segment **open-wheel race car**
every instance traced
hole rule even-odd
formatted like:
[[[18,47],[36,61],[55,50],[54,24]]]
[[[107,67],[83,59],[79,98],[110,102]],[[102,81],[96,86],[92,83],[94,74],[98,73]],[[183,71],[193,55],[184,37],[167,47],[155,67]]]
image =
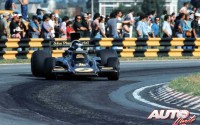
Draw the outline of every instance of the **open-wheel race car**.
[[[71,44],[69,49],[63,54],[63,57],[56,58],[52,57],[50,53],[48,51],[40,50],[35,51],[32,56],[31,61],[31,70],[33,75],[37,77],[44,77],[47,79],[56,79],[58,75],[64,75],[62,76],[69,75],[79,76],[90,77],[94,76],[99,77],[107,77],[109,81],[110,80],[119,80],[120,70],[120,64],[117,52],[114,50],[110,49],[106,49],[100,50],[96,52],[96,56],[90,57],[87,51],[84,51],[82,48],[83,44],[79,41],[78,40],[74,40]]]

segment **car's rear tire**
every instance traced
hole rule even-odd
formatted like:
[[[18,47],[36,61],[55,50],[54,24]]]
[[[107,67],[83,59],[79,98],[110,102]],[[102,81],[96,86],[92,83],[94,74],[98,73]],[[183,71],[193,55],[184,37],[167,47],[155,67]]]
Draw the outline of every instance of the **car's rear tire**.
[[[116,70],[116,72],[109,73],[107,77],[108,77],[108,80],[119,80],[120,74],[120,63],[118,58],[116,57],[112,57],[108,58],[107,66],[110,67],[114,67],[112,68]]]
[[[50,58],[46,58],[44,65],[44,75],[46,79],[51,80],[55,79],[56,77],[56,75],[51,71],[53,70],[55,66],[56,60],[54,57],[48,57]]]
[[[107,66],[108,62],[108,59],[112,57],[114,57],[118,58],[118,55],[116,51],[111,49],[103,49],[105,50],[101,50],[97,51],[97,57],[100,57],[101,59],[101,63],[103,66]]]
[[[32,55],[31,62],[31,70],[33,75],[37,77],[43,77],[44,75],[44,63],[46,58],[50,57],[50,53],[46,52],[47,51],[37,50],[39,51],[35,51]]]

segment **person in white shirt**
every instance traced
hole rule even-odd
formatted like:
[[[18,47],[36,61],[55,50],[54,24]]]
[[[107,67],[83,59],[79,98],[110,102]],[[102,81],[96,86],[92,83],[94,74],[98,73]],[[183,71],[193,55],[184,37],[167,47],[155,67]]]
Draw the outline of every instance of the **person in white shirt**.
[[[132,9],[130,10],[129,11],[129,12],[125,18],[125,20],[129,20],[133,22],[129,25],[129,37],[132,38],[133,30],[133,25],[135,21],[133,15],[134,15],[134,11]]]
[[[170,15],[166,15],[164,18],[164,22],[162,28],[163,33],[164,31],[163,38],[171,38],[172,36],[172,30],[170,24],[171,19]]]
[[[183,7],[180,9],[179,13],[182,13],[187,14],[188,12],[189,3],[187,2],[185,2]]]
[[[102,16],[100,18],[100,26],[101,34],[104,38],[108,37],[106,36],[105,23],[105,18],[106,17]]]
[[[61,38],[67,38],[67,26],[66,25],[68,21],[69,23],[69,17],[65,16],[62,18],[62,22],[60,26],[61,35],[60,33]]]
[[[55,36],[55,16],[52,12],[49,17],[50,17],[49,24],[51,27],[52,28],[51,32],[53,39]]]

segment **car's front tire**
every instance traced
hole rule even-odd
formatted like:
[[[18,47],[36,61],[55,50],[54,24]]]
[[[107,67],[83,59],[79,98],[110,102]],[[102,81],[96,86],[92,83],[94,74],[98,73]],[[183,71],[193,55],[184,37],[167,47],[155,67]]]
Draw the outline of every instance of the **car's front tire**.
[[[110,57],[109,59],[108,57],[107,66],[110,67],[114,67],[112,68],[116,71],[115,72],[109,73],[107,77],[108,77],[108,80],[119,80],[120,74],[120,63],[118,58],[116,57]]]
[[[44,75],[44,63],[46,58],[50,57],[50,54],[47,52],[46,51],[38,50],[39,51],[35,51],[32,55],[31,60],[31,70],[33,75],[37,77],[43,77]]]
[[[46,79],[51,80],[55,79],[56,77],[56,75],[52,72],[55,66],[56,60],[54,57],[50,57],[45,59],[44,68],[44,75]]]

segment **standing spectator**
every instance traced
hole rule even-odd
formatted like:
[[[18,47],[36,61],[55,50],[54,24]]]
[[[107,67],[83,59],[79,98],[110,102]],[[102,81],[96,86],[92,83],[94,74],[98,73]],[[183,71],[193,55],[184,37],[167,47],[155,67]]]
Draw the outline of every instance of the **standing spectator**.
[[[130,33],[131,35],[130,31],[131,33],[131,25],[129,24],[123,24],[122,28],[123,36],[122,34],[123,38],[130,38]]]
[[[191,37],[192,36],[192,32],[191,21],[189,20],[190,16],[188,13],[185,18],[184,23],[183,30],[185,38],[186,37]]]
[[[92,16],[90,12],[88,12],[87,15],[89,20],[92,21]]]
[[[100,19],[100,28],[102,37],[105,37],[103,38],[108,37],[106,35],[105,22],[105,17],[101,16]]]
[[[107,23],[110,18],[110,16],[108,15],[106,15],[105,21],[106,33],[107,38],[109,35],[109,28],[107,27]]]
[[[193,20],[191,25],[192,27],[192,33],[193,37],[197,39],[198,38],[200,37],[200,30],[198,22],[200,19],[200,13],[196,13],[195,16],[195,20]]]
[[[14,0],[6,0],[5,3],[5,10],[11,10],[16,9],[16,5],[14,4]]]
[[[85,30],[89,30],[87,28],[83,26],[81,22],[82,22],[82,17],[79,15],[78,14],[75,18],[75,21],[73,27],[76,32],[76,33],[80,33],[80,37],[83,37],[84,33]]]
[[[67,31],[66,33],[67,29],[67,24],[69,21],[69,17],[65,16],[62,18],[62,22],[60,28],[61,34],[61,38],[67,38]]]
[[[164,10],[163,13],[160,18],[161,26],[160,30],[161,28],[160,35],[161,36],[165,35],[164,34],[162,30],[162,25],[164,22],[165,21],[164,18],[167,14],[167,10]]]
[[[110,18],[109,14],[108,16],[107,14],[105,18],[105,23],[107,23],[107,22]]]
[[[91,28],[90,30],[91,25],[87,14],[84,14],[84,16],[82,20],[82,23],[83,27],[87,28],[88,29],[84,31],[84,33],[83,37],[90,37],[90,32]]]
[[[54,28],[55,32],[55,38],[59,38],[60,36],[60,19],[58,15],[59,14],[55,14],[54,24],[55,24]]]
[[[179,38],[183,38],[184,37],[183,30],[183,29],[185,22],[184,23],[185,18],[185,14],[184,13],[180,13],[182,14],[179,14],[179,19],[176,21],[175,26],[176,36]]]
[[[143,27],[144,15],[142,13],[139,18],[139,20],[136,25],[137,37],[139,38],[143,38],[143,30],[142,32]]]
[[[189,17],[190,21],[193,21],[194,19],[194,13],[195,15],[194,11],[190,11],[189,13]]]
[[[189,3],[187,2],[186,2],[182,5],[184,5],[179,11],[179,13],[187,14],[188,12]]]
[[[125,25],[124,25],[126,28],[126,30],[129,26],[129,37],[132,38],[133,32],[133,25],[135,21],[133,15],[134,15],[134,11],[132,9],[130,10],[129,11],[129,12],[125,18],[125,20],[130,21],[134,22],[133,23]],[[128,27],[127,28],[127,26],[128,26]]]
[[[92,17],[91,13],[87,13],[88,19],[89,28],[90,34],[91,36],[91,29],[92,31],[91,25],[92,21]]]
[[[172,30],[170,24],[170,15],[166,15],[164,18],[164,22],[162,28],[163,33],[164,31],[163,38],[171,38],[172,36]]]
[[[21,8],[22,18],[25,20],[27,20],[28,14],[28,7],[29,1],[27,0],[18,0],[21,4]]]
[[[0,39],[6,39],[9,37],[10,31],[9,33],[9,28],[7,20],[9,19],[9,15],[11,15],[7,12],[6,11],[3,15],[3,19],[0,20],[0,32],[1,30],[0,35]]]
[[[118,38],[119,38],[118,29],[120,27],[117,27],[117,23],[132,23],[132,21],[122,21],[118,20],[121,15],[122,17],[122,12],[119,10],[115,11],[113,14],[112,13],[110,17],[112,18],[109,20],[108,19],[107,26],[109,29],[109,37]]]
[[[92,37],[95,38],[101,38],[102,36],[101,37],[100,23],[100,14],[98,13],[97,12],[94,16],[92,24],[91,23],[92,29]]]
[[[53,27],[51,27],[50,23],[49,25],[49,21],[50,19],[48,15],[44,15],[43,18],[42,31],[43,38],[53,38],[53,36],[51,32],[53,29]]]
[[[52,27],[51,34],[54,39],[55,35],[55,14],[51,13],[49,17],[50,17],[49,21],[49,25]]]
[[[198,8],[197,7],[193,7],[192,9],[194,13],[198,13]]]
[[[68,39],[72,38],[70,36],[71,33],[75,33],[75,32],[72,26],[72,22],[70,21],[68,21],[67,24],[66,32],[67,34],[67,39]]]
[[[38,18],[35,14],[32,18],[32,22],[31,20],[28,26],[29,27],[28,31],[29,29],[29,36],[32,38],[39,38],[39,36],[41,33],[41,27],[39,23]]]
[[[174,12],[171,14],[171,23],[170,23],[172,31],[172,36],[175,36],[176,32],[175,34],[175,24],[176,16]]]
[[[161,24],[164,23],[165,20],[164,19],[167,14],[167,10],[164,10],[162,15],[161,16]]]
[[[160,31],[160,18],[159,17],[155,17],[155,20],[152,26],[153,27],[151,27],[155,37],[159,37]]]
[[[142,27],[143,37],[144,38],[149,38],[150,37],[149,34],[149,32],[152,30],[148,31],[148,29],[149,25],[148,27],[149,23],[148,25],[150,17],[147,15],[145,15],[144,18]],[[150,26],[150,28],[151,28],[151,27]]]
[[[156,10],[152,10],[154,11],[151,11],[151,19],[153,22],[154,24],[155,18],[157,15]]]
[[[117,23],[118,23],[122,22],[118,20],[118,16],[117,13],[112,12],[110,17],[111,17],[107,22],[107,26],[109,29],[109,37],[118,38],[119,38],[118,32],[117,29]]]

